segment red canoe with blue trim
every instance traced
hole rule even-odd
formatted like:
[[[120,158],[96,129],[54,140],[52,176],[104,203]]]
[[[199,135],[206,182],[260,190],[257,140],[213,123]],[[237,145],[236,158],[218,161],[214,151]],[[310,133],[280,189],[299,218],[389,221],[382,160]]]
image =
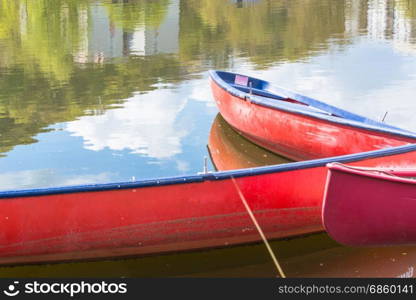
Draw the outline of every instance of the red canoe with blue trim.
[[[391,166],[387,168],[372,168],[347,166],[340,164],[328,164],[329,169],[322,215],[325,228],[329,235],[335,240],[345,245],[360,246],[416,244],[416,224],[415,220],[416,202],[416,165],[414,161],[410,166],[414,168],[403,168]]]
[[[266,81],[238,74],[219,71],[210,71],[211,85],[213,95],[221,114],[228,123],[244,136],[259,145],[269,150],[297,161],[301,160],[314,159],[393,147],[416,142],[416,137],[414,133],[343,110],[311,98],[274,86]]]
[[[336,161],[346,164],[373,167],[409,165],[416,161],[416,144],[337,157],[263,167],[186,176],[131,182],[0,192],[0,264],[15,264],[96,259],[133,256],[225,246],[260,241],[260,236],[256,231],[232,182],[234,177],[260,225],[269,239],[288,237],[322,230],[321,208],[327,171],[326,164]]]

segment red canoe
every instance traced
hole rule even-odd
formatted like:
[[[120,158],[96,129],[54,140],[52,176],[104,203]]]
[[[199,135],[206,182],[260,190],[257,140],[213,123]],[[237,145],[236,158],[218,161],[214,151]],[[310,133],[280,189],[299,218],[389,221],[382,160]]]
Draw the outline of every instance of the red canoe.
[[[213,95],[221,114],[227,122],[247,138],[264,148],[295,160],[302,160],[336,156],[397,146],[416,142],[416,134],[383,123],[375,121],[329,105],[319,101],[284,89],[273,86],[268,82],[254,78],[232,73],[217,71],[210,71],[211,85]]]
[[[398,165],[387,168],[365,168],[347,166],[340,164],[328,164],[329,170],[322,216],[324,225],[329,235],[335,240],[345,245],[360,246],[385,245],[416,244],[416,224],[415,220],[416,202],[416,169],[404,169]],[[416,168],[415,161],[408,165]]]
[[[130,182],[29,190],[0,192],[0,264],[16,264],[121,257],[223,246],[260,241],[259,237],[230,178],[235,178],[237,183],[268,238],[280,238],[322,230],[320,214],[327,171],[326,164],[335,161],[349,164],[375,167],[380,166],[399,166],[413,163],[416,159],[416,144],[324,159],[239,170],[218,172],[197,175]]]

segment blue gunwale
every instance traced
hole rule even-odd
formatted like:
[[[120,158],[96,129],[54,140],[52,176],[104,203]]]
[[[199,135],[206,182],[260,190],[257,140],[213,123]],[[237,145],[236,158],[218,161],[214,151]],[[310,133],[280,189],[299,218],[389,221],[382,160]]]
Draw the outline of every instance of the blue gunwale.
[[[0,199],[4,200],[8,198],[21,197],[28,197],[61,194],[88,192],[95,192],[139,188],[163,186],[186,183],[191,183],[207,181],[225,180],[226,179],[252,176],[298,170],[324,166],[328,163],[333,162],[346,163],[360,160],[387,156],[394,155],[416,151],[416,144],[410,144],[402,146],[372,151],[313,160],[305,161],[269,166],[235,170],[227,171],[212,172],[204,174],[148,179],[132,182],[124,182],[100,184],[69,186],[59,187],[4,191],[0,192]]]
[[[330,105],[317,100],[273,85],[266,81],[252,77],[240,74],[222,71],[210,70],[209,75],[219,86],[229,93],[243,100],[247,100],[258,105],[295,114],[302,115],[341,125],[353,127],[381,133],[390,134],[403,137],[416,139],[416,133],[364,117]],[[260,97],[240,90],[234,87],[234,83],[223,78],[223,77],[234,78],[235,75],[248,77],[250,81],[254,82],[257,90],[262,90],[278,97],[292,99],[337,116],[323,114],[312,110],[305,106],[288,102],[270,99],[264,97]]]

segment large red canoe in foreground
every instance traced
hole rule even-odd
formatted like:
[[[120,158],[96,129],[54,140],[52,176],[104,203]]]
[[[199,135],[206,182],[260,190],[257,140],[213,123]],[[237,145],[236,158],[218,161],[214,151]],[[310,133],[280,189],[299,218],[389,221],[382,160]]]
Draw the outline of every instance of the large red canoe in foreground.
[[[402,145],[416,142],[416,134],[345,111],[316,100],[272,85],[266,81],[233,73],[217,71],[210,71],[212,93],[221,114],[227,122],[243,135],[260,146],[294,160],[304,160],[335,156],[374,150]]]
[[[216,247],[261,241],[241,201],[232,180],[234,178],[268,238],[280,238],[322,230],[320,214],[328,163],[336,161],[347,164],[371,167],[413,165],[416,160],[416,144],[324,159],[247,169],[123,183],[116,183],[0,192],[0,264],[13,264],[123,257],[129,256]]]
[[[329,235],[335,240],[343,244],[357,246],[416,244],[416,168],[411,169],[407,168],[402,169],[391,166],[387,168],[368,168],[347,166],[340,164],[328,164],[329,170],[322,216],[324,225]]]

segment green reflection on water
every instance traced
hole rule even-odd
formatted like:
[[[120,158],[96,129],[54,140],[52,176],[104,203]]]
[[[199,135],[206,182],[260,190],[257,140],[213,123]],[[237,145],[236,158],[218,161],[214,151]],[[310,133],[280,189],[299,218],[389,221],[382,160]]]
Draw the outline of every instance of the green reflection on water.
[[[314,52],[328,47],[330,37],[344,33],[345,2],[341,1],[322,0],[302,1],[260,1],[253,3],[245,9],[240,9],[234,5],[224,5],[224,1],[220,0],[205,1],[191,0],[183,2],[182,8],[187,17],[182,20],[184,32],[181,41],[181,52],[183,59],[187,60],[201,56],[215,61],[221,57],[227,59],[229,55],[236,54],[247,58],[260,69],[280,61],[298,60],[308,56]],[[228,63],[225,61],[221,62],[215,67],[223,67]],[[340,39],[340,44],[348,41]]]
[[[227,68],[233,64],[233,56],[246,57],[259,68],[281,61],[301,59],[327,48],[332,37],[343,33],[346,4],[342,1],[321,0],[307,1],[257,1],[240,8],[236,4],[219,0],[200,0],[176,1],[178,18],[178,49],[171,53],[163,53],[156,48],[149,52],[137,53],[131,50],[135,37],[134,32],[146,35],[154,29],[157,36],[161,31],[160,26],[167,17],[167,9],[174,1],[163,0],[151,1],[105,1],[99,2],[83,0],[26,1],[20,0],[12,1],[2,0],[0,12],[0,45],[1,49],[0,100],[0,153],[6,153],[16,145],[36,142],[33,137],[52,124],[70,121],[90,112],[109,109],[111,104],[120,103],[134,92],[151,90],[154,84],[162,82],[180,82],[209,68]],[[348,39],[339,39],[339,43],[347,43]],[[106,37],[110,41],[103,45]]]
[[[166,15],[166,10],[170,0],[161,0],[151,1],[141,0],[129,1],[114,0],[110,1],[102,1],[108,10],[110,20],[114,22],[116,26],[122,27],[125,31],[134,31],[139,26],[144,26],[157,27],[162,23]]]
[[[236,57],[246,58],[257,68],[263,68],[280,62],[300,60],[324,51],[332,44],[345,45],[351,43],[351,38],[363,31],[367,25],[367,11],[371,1],[335,1],[331,0],[259,1],[246,3],[241,7],[235,3],[218,0],[177,0],[178,28],[178,49],[169,54],[162,54],[157,48],[149,55],[145,53],[138,60],[131,46],[134,32],[144,32],[154,30],[157,35],[173,1],[165,0],[148,1],[140,0],[133,1],[43,0],[39,1],[1,0],[0,5],[0,85],[1,89],[0,100],[0,153],[6,153],[16,145],[34,143],[34,136],[52,124],[73,120],[93,110],[110,108],[109,104],[119,103],[134,92],[151,90],[154,83],[167,81],[180,82],[209,68],[228,68],[234,66]],[[387,1],[387,5],[394,6],[408,18],[415,18],[416,12],[414,1]],[[100,49],[98,36],[104,33],[119,42],[105,46],[120,48],[118,53],[107,56],[105,49]],[[354,11],[359,11],[356,20],[358,30],[352,34],[346,30],[346,25]]]
[[[241,246],[213,249],[204,251],[177,253],[136,258],[85,262],[5,267],[0,267],[0,278],[27,277],[97,277],[101,278],[110,277],[252,277],[277,277],[276,271],[264,245],[258,243]],[[358,248],[341,246],[332,240],[326,234],[322,233],[271,242],[271,246],[287,277],[385,277],[414,276],[416,252],[416,246],[400,246],[376,248],[372,247]]]
[[[7,267],[0,268],[0,277],[97,277],[139,277],[194,276],[212,276],[261,277],[275,277],[275,271],[265,248],[263,244],[252,244],[244,246],[214,249],[208,251],[177,253],[165,255],[152,256],[134,259],[109,260],[94,262],[72,263]],[[323,234],[316,234],[289,240],[277,241],[272,243],[272,247],[285,265],[286,272],[291,275],[297,274],[297,270],[291,269],[288,260],[294,257],[298,257],[340,246]],[[239,268],[250,266],[256,266],[256,272],[240,272]]]
[[[42,1],[2,1],[0,12],[0,45],[2,54],[0,64],[1,69],[0,78],[0,153],[9,152],[14,146],[36,142],[33,136],[46,130],[52,124],[74,120],[80,116],[107,109],[113,104],[119,103],[135,91],[147,91],[153,89],[151,85],[157,82],[161,76],[175,81],[179,74],[178,62],[168,55],[157,55],[139,59],[133,56],[125,56],[123,60],[104,64],[96,58],[97,53],[88,53],[88,40],[91,36],[91,16],[95,3],[90,1]],[[125,30],[137,24],[144,26],[155,26],[162,21],[168,1],[136,1],[129,3],[111,3],[107,1],[103,3],[105,9],[95,16],[96,20],[108,13],[110,25],[123,20],[121,29]],[[112,28],[101,28],[102,30],[111,32]]]

